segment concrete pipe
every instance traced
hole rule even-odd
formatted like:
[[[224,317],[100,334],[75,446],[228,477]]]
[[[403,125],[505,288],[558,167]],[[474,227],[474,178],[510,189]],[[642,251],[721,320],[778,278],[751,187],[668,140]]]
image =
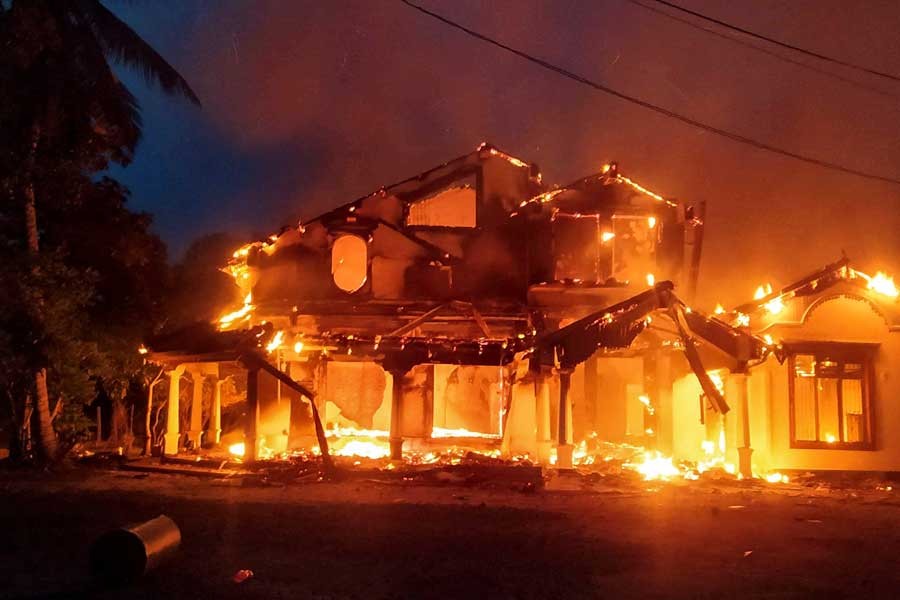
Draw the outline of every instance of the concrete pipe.
[[[181,533],[176,523],[164,514],[145,522],[113,530],[99,537],[92,545],[90,551],[90,561],[91,571],[95,579],[111,584],[123,584],[135,581],[161,564],[171,557],[179,547],[181,540]]]

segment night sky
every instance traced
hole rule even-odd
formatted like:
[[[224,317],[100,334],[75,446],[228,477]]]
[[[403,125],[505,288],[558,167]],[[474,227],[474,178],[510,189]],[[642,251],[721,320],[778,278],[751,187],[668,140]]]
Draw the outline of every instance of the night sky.
[[[565,184],[616,159],[622,172],[661,194],[710,203],[700,289],[705,302],[746,300],[759,282],[770,281],[776,288],[846,253],[864,270],[886,269],[900,276],[900,186],[869,181],[805,164],[725,140],[587,88],[453,30],[393,0],[311,2],[288,0],[184,0],[166,3],[109,3],[111,7],[183,73],[203,101],[202,110],[147,89],[133,74],[122,75],[142,101],[146,132],[133,165],[114,174],[133,190],[132,207],[154,213],[157,227],[176,259],[194,237],[219,230],[264,235],[470,151],[485,139],[521,159],[539,163],[546,182]],[[671,21],[626,0],[422,0],[422,4],[459,22],[589,78],[705,122],[805,154],[900,178],[900,84],[791,56],[866,83],[881,93],[857,88]],[[755,31],[858,64],[900,76],[900,8],[895,1],[867,2],[864,12],[844,0],[765,0],[737,3],[724,0],[680,0],[683,5]]]

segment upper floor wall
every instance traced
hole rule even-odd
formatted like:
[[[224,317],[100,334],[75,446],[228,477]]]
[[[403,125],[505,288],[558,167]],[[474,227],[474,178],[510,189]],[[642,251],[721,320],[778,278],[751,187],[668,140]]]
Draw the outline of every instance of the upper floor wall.
[[[254,304],[275,313],[310,301],[341,300],[352,302],[464,300],[500,304],[551,304],[564,294],[568,303],[576,290],[616,289],[631,294],[658,279],[685,279],[686,227],[698,225],[689,208],[661,197],[619,175],[613,164],[601,173],[552,191],[543,186],[537,167],[484,144],[474,152],[338,208],[263,243],[251,246],[238,258],[239,280],[252,295]],[[583,303],[596,306],[597,298],[587,297]]]

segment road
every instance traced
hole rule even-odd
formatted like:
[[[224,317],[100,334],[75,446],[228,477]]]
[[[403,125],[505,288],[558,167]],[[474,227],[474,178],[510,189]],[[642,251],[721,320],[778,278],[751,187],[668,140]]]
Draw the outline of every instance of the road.
[[[527,494],[513,487],[416,486],[368,481],[296,484],[283,487],[255,487],[179,476],[76,469],[59,474],[0,472],[0,597],[178,598],[366,598],[894,598],[900,589],[900,498],[896,491],[694,484],[595,485],[593,491],[539,491]],[[184,539],[177,558],[135,585],[119,589],[95,589],[87,577],[87,548],[92,539],[111,527],[160,515],[167,514],[180,525]],[[242,568],[254,571],[251,578],[236,584],[232,576]]]

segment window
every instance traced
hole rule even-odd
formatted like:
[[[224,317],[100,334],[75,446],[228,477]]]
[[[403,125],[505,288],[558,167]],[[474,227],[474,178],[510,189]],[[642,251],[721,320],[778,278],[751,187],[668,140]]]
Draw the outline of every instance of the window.
[[[339,237],[333,242],[331,268],[334,281],[337,287],[343,291],[350,293],[358,291],[366,283],[368,272],[368,246],[365,240],[355,235],[346,234]]]
[[[613,249],[612,266],[612,273],[615,278],[621,281],[635,282],[639,285],[643,285],[647,275],[656,272],[656,247],[660,228],[655,217],[616,214],[612,218]]]
[[[806,343],[789,345],[789,372],[791,448],[872,449],[871,397],[872,393],[872,357],[876,346],[861,344]]]
[[[457,227],[472,228],[476,226],[476,190],[470,185],[447,188],[429,197],[410,204],[406,222],[407,226],[434,227]]]
[[[552,218],[553,246],[555,262],[555,280],[573,280],[594,283],[601,283],[610,277],[611,247],[609,239],[603,236],[600,216],[595,214],[584,215],[555,212]]]

